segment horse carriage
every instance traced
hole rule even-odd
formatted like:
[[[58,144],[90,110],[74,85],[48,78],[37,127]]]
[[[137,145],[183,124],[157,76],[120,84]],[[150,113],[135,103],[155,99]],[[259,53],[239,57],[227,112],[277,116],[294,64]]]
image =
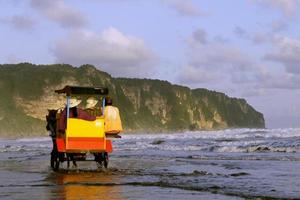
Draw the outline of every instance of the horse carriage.
[[[109,159],[108,154],[112,152],[113,150],[111,138],[121,138],[118,134],[122,131],[122,127],[118,109],[112,106],[109,98],[107,98],[108,93],[108,89],[103,87],[89,87],[67,86],[60,90],[55,90],[56,93],[66,95],[66,104],[65,108],[56,110],[48,110],[49,114],[46,116],[47,124],[46,128],[49,132],[52,139],[53,145],[50,162],[52,169],[57,172],[62,162],[67,161],[67,166],[69,167],[71,161],[77,167],[76,161],[95,161],[99,167],[103,167],[107,168]],[[80,109],[71,105],[71,101],[73,97],[77,97],[86,98],[91,96],[96,97],[101,106],[85,109]],[[92,154],[92,159],[87,157],[88,153]]]

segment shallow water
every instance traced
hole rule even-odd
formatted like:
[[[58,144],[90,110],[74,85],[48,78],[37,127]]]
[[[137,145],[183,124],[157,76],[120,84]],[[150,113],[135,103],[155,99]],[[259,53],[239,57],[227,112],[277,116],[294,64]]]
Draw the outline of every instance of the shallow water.
[[[33,138],[13,140],[0,139],[0,199],[149,199],[273,199],[300,199],[300,129],[276,129],[272,130],[248,129],[234,129],[234,130],[199,132],[190,132],[171,134],[129,134],[113,141],[114,151],[110,156],[109,170],[98,170],[95,162],[78,162],[80,167],[67,169],[65,162],[61,171],[56,173],[51,171],[49,164],[51,145],[50,138]]]

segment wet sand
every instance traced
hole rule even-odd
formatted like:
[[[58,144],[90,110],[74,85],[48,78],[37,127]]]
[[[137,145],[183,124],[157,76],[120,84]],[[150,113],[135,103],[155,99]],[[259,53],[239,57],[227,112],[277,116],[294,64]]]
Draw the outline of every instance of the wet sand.
[[[121,139],[114,141],[115,150],[110,156],[109,168],[105,170],[99,170],[94,162],[78,162],[78,168],[67,169],[66,162],[60,172],[52,172],[49,165],[51,143],[49,138],[40,138],[17,140],[0,140],[0,199],[120,199],[241,199],[300,199],[300,162],[299,147],[300,131],[294,129],[287,133],[291,136],[277,132],[260,133],[254,130],[247,133],[244,129],[236,133],[206,133],[184,133],[180,134],[148,135],[142,134],[125,136]]]

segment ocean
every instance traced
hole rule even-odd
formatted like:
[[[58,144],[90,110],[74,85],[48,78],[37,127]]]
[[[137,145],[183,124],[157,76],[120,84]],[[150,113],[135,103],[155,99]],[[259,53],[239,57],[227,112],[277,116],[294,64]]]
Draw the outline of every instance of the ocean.
[[[126,199],[170,199],[174,200],[191,199],[300,199],[300,129],[232,129],[228,130],[188,132],[178,133],[155,133],[123,134],[121,139],[113,139],[114,152],[110,154],[108,170],[98,169],[95,162],[78,162],[77,169],[73,166],[68,169],[65,162],[59,172],[53,172],[50,167],[50,154],[52,147],[52,143],[49,137],[14,139],[0,139],[0,199],[59,199],[63,200],[76,199],[107,199],[111,200]]]

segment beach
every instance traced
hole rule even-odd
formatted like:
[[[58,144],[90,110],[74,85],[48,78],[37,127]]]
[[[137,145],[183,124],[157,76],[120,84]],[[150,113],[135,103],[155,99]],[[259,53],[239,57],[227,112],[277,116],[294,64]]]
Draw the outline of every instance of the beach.
[[[98,169],[95,162],[78,162],[78,168],[72,166],[68,169],[65,162],[62,167],[58,172],[53,172],[50,167],[50,153],[52,148],[51,138],[45,137],[14,139],[0,139],[0,199],[121,199],[250,199],[300,199],[300,129],[227,129],[229,130],[174,133],[154,133],[123,134],[121,139],[114,139],[113,143],[114,151],[110,154],[109,165],[108,169]]]

